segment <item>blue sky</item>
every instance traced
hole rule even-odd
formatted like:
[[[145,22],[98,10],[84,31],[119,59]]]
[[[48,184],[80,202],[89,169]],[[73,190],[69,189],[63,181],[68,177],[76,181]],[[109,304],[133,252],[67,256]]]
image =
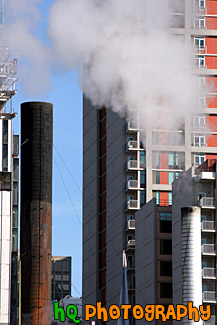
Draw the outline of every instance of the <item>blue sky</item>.
[[[82,188],[82,94],[79,88],[77,74],[74,70],[61,75],[52,75],[52,89],[36,96],[30,93],[26,93],[20,81],[18,81],[16,87],[19,91],[13,100],[13,106],[18,115],[14,122],[14,133],[20,133],[20,103],[27,101],[45,101],[53,103],[54,123],[53,127],[54,137],[54,144],[60,155],[60,157],[53,148],[54,158],[58,166],[53,161],[53,231],[52,242],[53,256],[57,255],[64,256],[72,256],[72,281],[76,289],[72,287],[72,295],[77,296],[82,294],[82,287],[81,283],[82,279],[82,264],[81,260],[82,254],[82,230],[77,218],[82,222],[82,196],[81,192]],[[46,18],[48,7],[54,0],[42,1],[40,6],[41,12],[44,18]],[[42,21],[39,37],[46,42],[46,22]],[[22,70],[22,65],[26,63],[18,56],[18,80]],[[68,167],[72,175],[65,169],[64,162]],[[73,176],[80,189],[80,191],[73,180]],[[59,174],[58,167],[61,173],[62,179]],[[64,179],[65,187],[63,183],[62,178]]]

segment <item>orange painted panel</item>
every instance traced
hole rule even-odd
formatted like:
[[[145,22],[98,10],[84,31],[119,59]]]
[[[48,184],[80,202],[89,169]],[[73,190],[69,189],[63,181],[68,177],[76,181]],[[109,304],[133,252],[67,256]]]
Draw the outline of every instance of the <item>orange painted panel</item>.
[[[217,159],[217,153],[216,155],[212,154],[206,154],[206,159],[205,157],[206,161],[208,159]]]
[[[205,64],[208,69],[217,69],[217,57],[206,57],[205,60]]]
[[[217,108],[217,96],[207,96],[206,99],[207,107],[210,108]]]
[[[206,20],[206,28],[209,29],[217,29],[217,18],[211,17],[207,17]]]
[[[213,0],[206,0],[207,15],[208,14],[210,14],[217,15],[217,1]]]
[[[209,92],[213,92],[213,93],[217,92],[216,89],[217,91],[217,77],[206,77],[206,87],[208,88],[207,91]]]
[[[207,17],[206,20],[206,28],[209,30],[216,30],[217,28],[217,18],[211,17]]]
[[[160,195],[160,205],[163,206],[168,206],[168,192],[161,192]]]
[[[206,136],[206,143],[207,147],[217,147],[217,135],[208,135],[210,136]]]
[[[168,184],[168,172],[160,172],[160,184]]]
[[[212,37],[208,37],[205,39],[205,43],[206,49],[207,54],[217,54],[217,38]],[[217,25],[216,28],[217,30]],[[216,20],[217,22],[217,19]]]
[[[160,156],[160,169],[167,169],[168,167],[168,154],[166,153],[161,153]]]
[[[206,119],[206,124],[209,130],[213,132],[217,132],[217,116],[215,115],[210,115],[212,116],[207,116]]]

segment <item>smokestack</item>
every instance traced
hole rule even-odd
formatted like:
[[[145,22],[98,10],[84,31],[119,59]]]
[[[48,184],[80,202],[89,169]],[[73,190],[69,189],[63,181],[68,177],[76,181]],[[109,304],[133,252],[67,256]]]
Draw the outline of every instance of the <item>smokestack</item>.
[[[41,325],[50,324],[51,286],[51,255],[52,233],[52,159],[53,137],[53,105],[49,103],[39,102],[29,102],[21,104],[21,207],[21,223],[20,246],[21,268],[21,304],[22,324],[28,324]]]

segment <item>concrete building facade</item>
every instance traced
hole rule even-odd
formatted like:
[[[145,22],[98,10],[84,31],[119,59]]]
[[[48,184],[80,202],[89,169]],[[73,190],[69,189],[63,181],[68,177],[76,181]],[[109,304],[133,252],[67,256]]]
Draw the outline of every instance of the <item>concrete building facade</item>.
[[[59,301],[65,297],[66,296],[71,296],[71,257],[69,256],[53,256],[52,259],[52,300],[56,300]]]
[[[115,113],[108,109],[103,108],[99,110],[93,107],[88,99],[84,98],[83,135],[83,227],[83,302],[94,304],[98,301],[102,301],[103,305],[118,304],[119,300],[121,279],[121,251],[126,249],[128,264],[128,280],[130,303],[134,304],[137,285],[137,276],[135,272],[135,257],[139,261],[140,257],[135,254],[135,213],[147,202],[155,197],[157,207],[165,208],[164,211],[156,211],[158,218],[153,226],[153,236],[158,234],[158,245],[167,245],[161,240],[168,240],[168,250],[171,245],[171,232],[165,235],[158,230],[163,219],[171,222],[172,188],[173,181],[185,170],[189,169],[193,165],[198,166],[206,160],[216,157],[217,151],[217,98],[216,94],[217,80],[217,2],[212,0],[200,1],[194,0],[177,1],[179,9],[171,13],[173,17],[169,26],[171,33],[183,38],[184,42],[192,44],[195,56],[195,74],[198,81],[198,88],[201,95],[196,99],[196,105],[201,106],[203,114],[193,116],[185,116],[181,128],[170,130],[161,121],[160,114],[147,121],[145,130],[141,129],[139,112],[135,109],[130,115],[132,117],[121,118]],[[164,291],[161,281],[163,276],[159,272],[158,287]],[[167,275],[167,280],[162,282],[171,285],[173,276]],[[155,297],[157,300],[157,290],[162,290],[156,288]],[[167,262],[172,262],[170,256]],[[171,263],[166,266],[171,269]],[[212,83],[212,92],[209,90]],[[164,115],[161,120],[166,120]],[[169,214],[164,217],[163,213]],[[142,263],[139,268],[142,269]]]

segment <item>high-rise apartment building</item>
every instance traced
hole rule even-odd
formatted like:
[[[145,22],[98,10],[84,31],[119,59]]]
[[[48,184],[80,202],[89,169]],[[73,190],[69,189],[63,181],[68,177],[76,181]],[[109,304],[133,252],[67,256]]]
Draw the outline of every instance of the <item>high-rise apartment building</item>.
[[[217,312],[216,305],[217,301],[216,274],[216,257],[217,255],[216,242],[216,166],[217,160],[212,159],[205,162],[197,168],[193,167],[181,175],[173,184],[173,206],[172,210],[173,218],[172,217],[173,226],[173,304],[186,304],[191,300],[197,308],[201,305],[210,305],[211,311],[211,319],[206,323],[215,324]],[[183,319],[183,324],[187,321]]]
[[[65,297],[66,296],[71,296],[71,257],[69,256],[53,256],[52,261],[52,300],[56,300],[59,301]]]
[[[182,37],[185,43],[191,42],[195,57],[195,75],[198,80],[198,89],[200,89],[200,97],[195,99],[196,104],[202,108],[203,114],[193,116],[187,115],[183,118],[182,127],[168,129],[160,120],[160,115],[153,117],[147,121],[145,129],[141,128],[139,114],[136,110],[130,113],[131,118],[121,118],[115,113],[108,109],[103,108],[99,110],[93,107],[88,100],[84,97],[83,134],[83,186],[84,190],[83,201],[83,302],[94,304],[101,300],[103,305],[118,304],[119,300],[121,280],[121,251],[126,249],[128,264],[128,276],[130,301],[133,305],[135,298],[135,213],[147,202],[155,197],[157,207],[164,208],[165,211],[158,210],[159,224],[166,217],[171,219],[172,191],[172,183],[183,171],[201,164],[207,159],[215,158],[217,154],[217,21],[217,2],[212,0],[179,0],[177,9],[170,13],[174,19],[170,19],[169,31],[178,37]],[[172,283],[172,277],[168,275],[168,283]]]

